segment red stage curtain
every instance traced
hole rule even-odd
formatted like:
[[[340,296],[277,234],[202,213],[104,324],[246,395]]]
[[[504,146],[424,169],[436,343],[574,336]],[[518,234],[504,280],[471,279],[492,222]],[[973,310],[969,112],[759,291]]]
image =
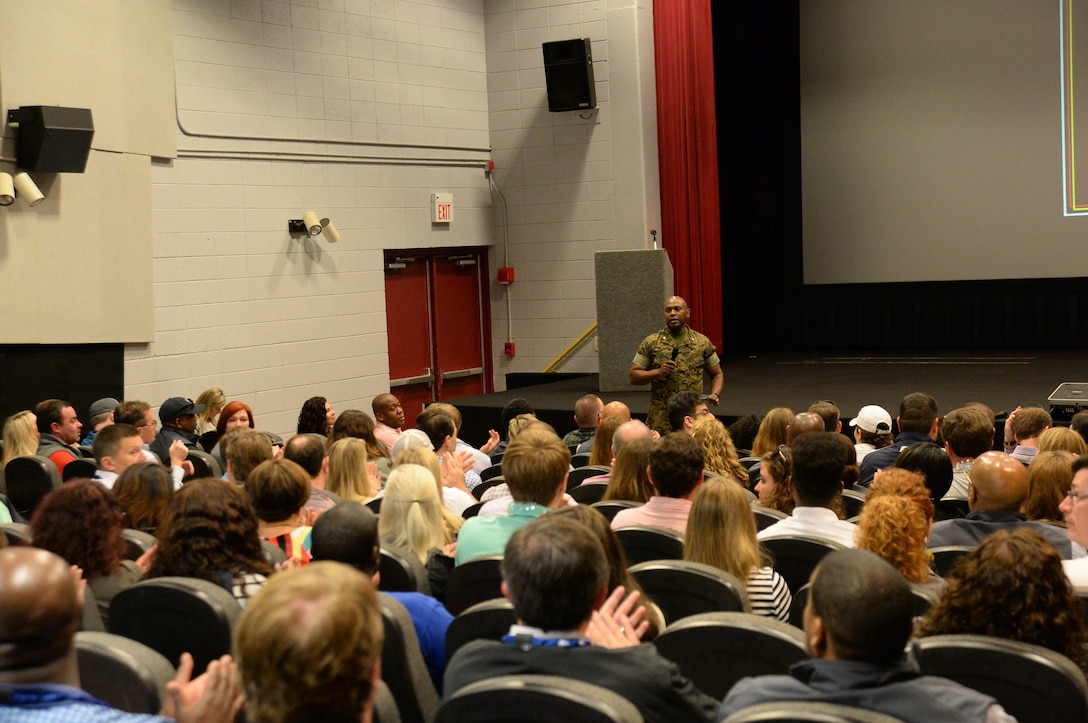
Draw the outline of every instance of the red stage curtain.
[[[692,309],[692,327],[705,334],[722,350],[722,302],[721,245],[715,100],[713,40],[710,0],[655,0],[653,7],[662,234],[663,244],[674,267],[675,292],[687,300]]]

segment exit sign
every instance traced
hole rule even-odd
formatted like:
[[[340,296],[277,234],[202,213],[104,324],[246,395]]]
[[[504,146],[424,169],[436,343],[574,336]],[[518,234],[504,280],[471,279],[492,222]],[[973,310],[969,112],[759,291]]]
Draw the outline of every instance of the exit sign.
[[[453,198],[452,193],[440,193],[436,192],[431,194],[432,223],[451,223],[453,220]]]

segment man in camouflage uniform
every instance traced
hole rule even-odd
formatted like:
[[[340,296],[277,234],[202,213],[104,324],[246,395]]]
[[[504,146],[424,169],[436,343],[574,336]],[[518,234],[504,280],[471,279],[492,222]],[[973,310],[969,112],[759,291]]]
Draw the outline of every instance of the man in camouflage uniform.
[[[724,376],[713,344],[707,337],[689,328],[687,324],[691,312],[685,300],[674,295],[666,301],[664,310],[666,328],[645,338],[639,346],[629,372],[629,382],[638,385],[652,384],[652,392],[647,421],[649,427],[663,434],[670,432],[667,409],[669,399],[678,392],[687,391],[703,394],[703,370],[711,375],[711,391],[708,397],[709,404],[718,405],[724,382]]]

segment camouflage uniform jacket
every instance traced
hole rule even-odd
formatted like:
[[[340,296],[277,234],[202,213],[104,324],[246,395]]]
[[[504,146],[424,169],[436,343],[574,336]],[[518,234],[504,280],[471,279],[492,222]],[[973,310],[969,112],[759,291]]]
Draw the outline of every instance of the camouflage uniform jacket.
[[[646,424],[664,435],[670,431],[667,409],[668,403],[672,396],[681,391],[692,391],[698,394],[703,394],[703,371],[721,364],[710,338],[685,326],[678,336],[672,337],[667,328],[645,338],[640,344],[632,363],[647,370],[656,369],[672,358],[673,349],[679,347],[676,359],[677,369],[668,379],[656,379],[651,382],[651,400]]]

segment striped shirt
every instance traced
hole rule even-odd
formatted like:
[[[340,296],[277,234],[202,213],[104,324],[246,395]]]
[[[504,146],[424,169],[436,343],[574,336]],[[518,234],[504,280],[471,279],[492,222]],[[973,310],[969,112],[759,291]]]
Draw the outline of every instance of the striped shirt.
[[[783,578],[770,567],[764,567],[754,570],[747,580],[747,590],[753,614],[776,618],[788,623],[792,597],[790,591]]]

